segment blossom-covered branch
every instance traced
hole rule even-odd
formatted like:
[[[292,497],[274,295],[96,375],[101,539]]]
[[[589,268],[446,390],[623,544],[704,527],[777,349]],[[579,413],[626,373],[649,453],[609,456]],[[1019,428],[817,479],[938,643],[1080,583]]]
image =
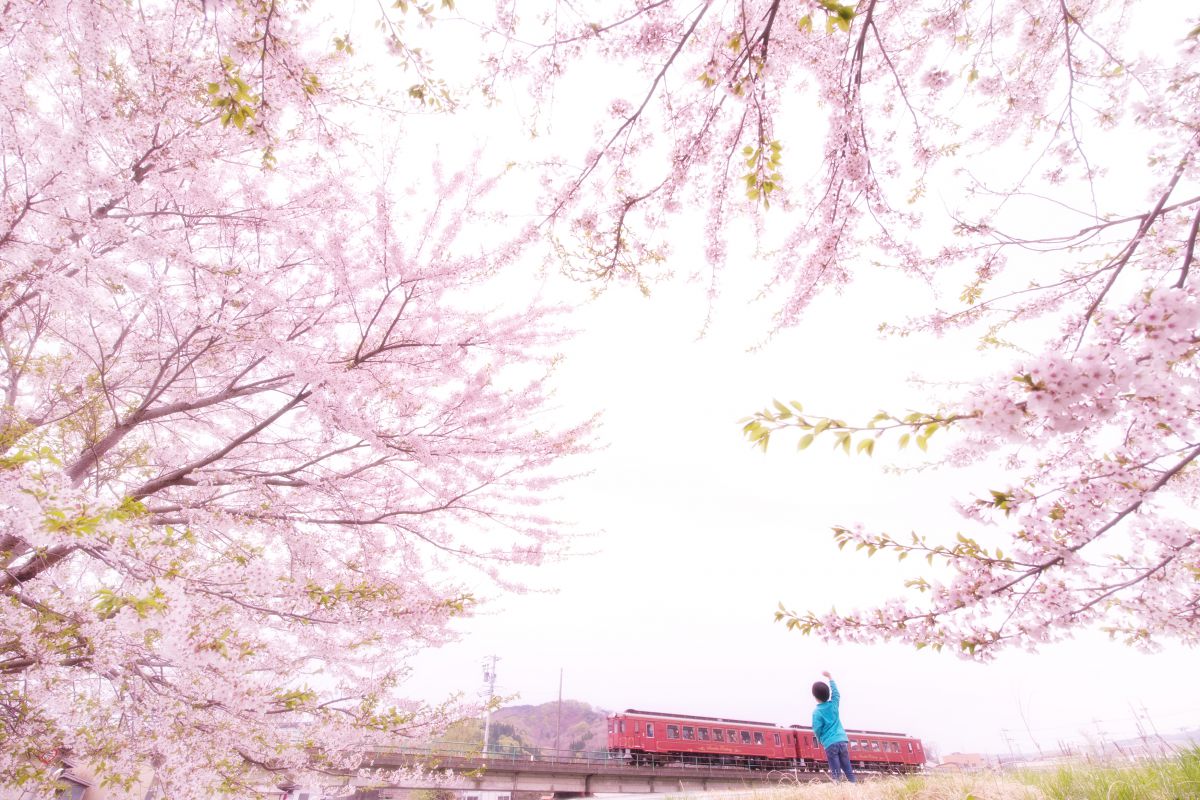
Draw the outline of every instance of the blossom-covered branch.
[[[484,210],[494,179],[432,165],[418,196],[377,170],[394,156],[330,134],[363,90],[346,45],[330,44],[297,3],[70,4],[51,13],[39,3],[15,3],[4,12],[0,176],[0,734],[0,786],[52,780],[45,752],[90,765],[115,795],[144,792],[147,774],[171,798],[251,795],[268,774],[349,773],[363,765],[370,746],[426,734],[452,710],[404,699],[401,685],[413,652],[449,640],[451,620],[471,613],[482,592],[520,584],[510,569],[543,561],[560,550],[561,528],[537,506],[570,473],[560,462],[586,447],[588,424],[552,425],[542,415],[547,373],[563,336],[558,310],[537,302],[514,309],[480,303],[535,239],[524,229],[499,234]]]

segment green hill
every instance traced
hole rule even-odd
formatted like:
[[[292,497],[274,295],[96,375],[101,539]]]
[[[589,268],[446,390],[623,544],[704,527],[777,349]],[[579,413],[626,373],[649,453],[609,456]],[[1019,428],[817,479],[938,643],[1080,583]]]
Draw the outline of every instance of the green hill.
[[[607,722],[608,712],[579,701],[563,700],[560,708],[558,702],[553,701],[537,705],[520,705],[501,708],[492,713],[492,739],[496,740],[496,730],[502,728],[509,729],[506,733],[519,741],[523,747],[553,748],[557,745],[559,749],[576,752],[587,751],[601,751],[606,748]]]

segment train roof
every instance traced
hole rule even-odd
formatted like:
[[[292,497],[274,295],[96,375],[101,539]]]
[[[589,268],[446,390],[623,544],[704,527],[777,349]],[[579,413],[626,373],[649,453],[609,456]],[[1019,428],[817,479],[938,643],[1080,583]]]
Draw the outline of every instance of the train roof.
[[[667,719],[684,719],[758,726],[776,728],[782,727],[775,723],[703,716],[639,710],[635,709],[626,709],[624,713]]]
[[[916,739],[907,733],[890,732],[845,728],[847,734],[851,733],[858,734],[886,736],[891,736],[903,738]],[[811,731],[812,727],[808,725],[803,725],[793,724],[788,727],[800,730]]]
[[[905,733],[877,731],[860,729],[854,729],[846,728],[846,733],[864,734],[871,735],[890,736],[902,738],[915,738]]]
[[[779,728],[784,727],[770,722],[754,721],[684,714],[680,714],[632,709],[626,709],[623,714],[633,714],[661,719],[676,719],[760,726],[760,727]],[[904,733],[845,728],[847,734],[886,736],[909,739],[916,738]],[[812,730],[811,726],[794,724],[787,727],[791,729],[808,731]]]

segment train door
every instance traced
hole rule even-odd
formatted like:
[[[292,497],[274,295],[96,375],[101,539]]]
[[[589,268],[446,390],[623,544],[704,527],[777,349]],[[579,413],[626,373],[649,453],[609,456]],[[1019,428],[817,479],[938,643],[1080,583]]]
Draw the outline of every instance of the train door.
[[[658,752],[660,748],[660,739],[663,734],[663,726],[658,722],[651,720],[640,720],[639,723],[642,746],[645,751],[650,752]]]

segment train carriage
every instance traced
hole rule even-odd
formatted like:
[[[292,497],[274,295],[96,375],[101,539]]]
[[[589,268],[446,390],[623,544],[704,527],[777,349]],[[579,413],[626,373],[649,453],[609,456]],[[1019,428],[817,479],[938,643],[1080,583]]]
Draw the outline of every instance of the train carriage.
[[[853,768],[858,771],[906,773],[920,771],[926,760],[920,740],[902,733],[886,732],[852,729],[846,729],[849,745],[849,753]],[[818,769],[824,769],[828,758],[809,726],[794,725],[790,727],[797,732],[799,746],[798,757],[805,759],[810,768],[815,764]]]
[[[703,765],[792,769],[796,767],[797,737],[795,732],[770,723],[741,720],[643,711],[631,709],[609,717],[608,748],[610,754],[635,764],[654,764],[679,763]]]
[[[660,765],[673,764],[719,766],[756,769],[778,769],[814,772],[827,770],[827,757],[809,726],[794,725],[785,728],[772,723],[628,709],[608,718],[608,750],[610,757],[636,765]],[[847,729],[852,764],[856,770],[866,772],[914,772],[920,770],[926,761],[920,740],[900,733]]]

